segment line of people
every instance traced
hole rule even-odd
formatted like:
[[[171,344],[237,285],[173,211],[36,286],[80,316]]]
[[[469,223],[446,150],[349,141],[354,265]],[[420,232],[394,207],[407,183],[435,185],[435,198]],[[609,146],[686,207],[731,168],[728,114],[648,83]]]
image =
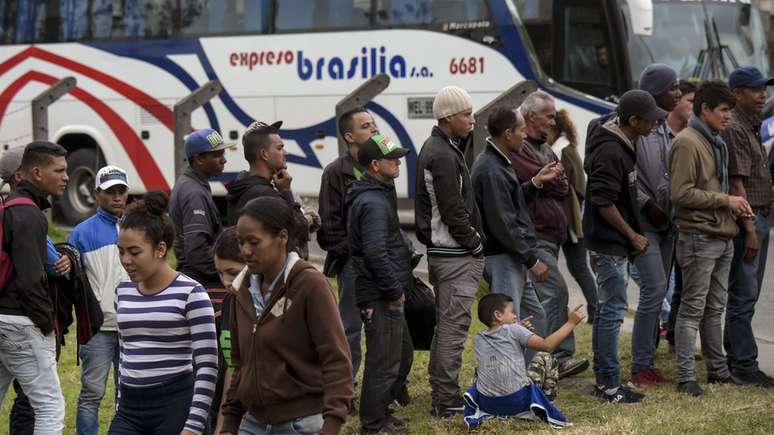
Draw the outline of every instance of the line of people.
[[[242,146],[249,168],[227,186],[228,216],[221,217],[207,181],[223,172],[228,145],[214,129],[197,130],[185,138],[189,166],[168,195],[152,191],[127,206],[129,183],[125,170],[108,165],[96,177],[97,214],[76,226],[64,247],[46,241],[48,197],[61,195],[68,180],[64,148],[42,141],[3,154],[0,175],[12,188],[2,207],[3,244],[0,271],[8,270],[0,297],[0,391],[4,394],[14,379],[18,386],[10,433],[62,433],[65,407],[56,370],[57,351],[72,321],[64,316],[75,308],[82,373],[76,420],[77,434],[97,434],[99,408],[111,369],[116,383],[116,409],[109,434],[161,433],[199,434],[338,433],[350,412],[359,412],[361,433],[406,433],[410,430],[392,406],[411,403],[408,385],[414,350],[403,308],[415,285],[415,251],[400,228],[394,183],[407,150],[380,133],[373,117],[362,107],[342,114],[338,126],[348,151],[323,170],[318,212],[303,206],[292,190],[279,123],[254,122],[243,135]],[[520,107],[496,107],[486,120],[490,136],[469,170],[464,155],[472,140],[473,101],[464,89],[450,85],[437,93],[432,110],[437,123],[416,159],[415,218],[418,240],[426,247],[430,280],[436,296],[436,320],[428,369],[432,418],[463,417],[471,428],[494,416],[531,416],[561,427],[568,420],[553,404],[557,379],[585,372],[590,362],[576,358],[573,330],[586,316],[593,325],[595,396],[612,403],[640,402],[648,386],[673,381],[654,364],[663,321],[678,362],[677,390],[696,396],[704,392],[697,382],[693,350],[699,330],[710,382],[774,387],[774,381],[759,370],[751,322],[765,267],[773,180],[760,138],[760,114],[771,79],[752,68],[735,69],[729,82],[680,83],[670,66],[654,64],[641,73],[639,88],[623,94],[614,112],[589,123],[583,162],[573,123],[543,90],[529,95]],[[640,288],[632,341],[632,371],[628,385],[622,381],[618,353],[619,334],[627,304],[626,288],[630,274]],[[462,357],[482,277],[490,293],[478,301],[478,318],[487,328],[472,340],[478,371],[473,387],[460,387]],[[568,310],[568,287],[557,265],[561,250],[589,305]],[[306,261],[309,240],[314,232],[327,254],[322,274]],[[366,348],[359,404],[354,400],[364,329]],[[338,302],[325,275],[338,280]],[[177,260],[177,271],[166,261],[171,250]],[[667,322],[661,314],[664,304],[672,307]]]

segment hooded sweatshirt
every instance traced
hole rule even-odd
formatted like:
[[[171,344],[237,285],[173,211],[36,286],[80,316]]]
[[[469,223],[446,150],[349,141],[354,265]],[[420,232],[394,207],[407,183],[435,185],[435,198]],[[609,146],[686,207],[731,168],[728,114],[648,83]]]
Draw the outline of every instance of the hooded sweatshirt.
[[[634,231],[640,233],[639,210],[637,199],[638,192],[635,149],[633,144],[621,130],[618,123],[618,117],[604,121],[594,120],[590,126],[587,142],[584,169],[588,177],[586,197],[587,204],[584,210],[583,220],[586,246],[589,250],[608,255],[627,256],[634,250],[628,238],[609,223],[598,210],[603,207],[615,206],[624,219]]]
[[[283,199],[289,204],[293,211],[295,224],[293,238],[289,249],[297,251],[302,258],[308,258],[309,226],[300,205],[295,200],[291,190],[279,191],[270,180],[258,175],[243,171],[238,175],[236,179],[227,185],[227,215],[229,225],[236,225],[238,212],[251,200],[260,197],[278,197]]]

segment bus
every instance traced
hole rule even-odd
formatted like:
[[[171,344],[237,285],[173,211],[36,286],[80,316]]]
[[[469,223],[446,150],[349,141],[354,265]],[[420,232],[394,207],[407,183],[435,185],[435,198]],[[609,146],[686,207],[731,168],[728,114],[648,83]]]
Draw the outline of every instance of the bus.
[[[265,0],[0,0],[0,147],[23,146],[32,139],[30,100],[62,77],[75,76],[78,85],[48,109],[50,139],[67,148],[71,181],[64,196],[56,202],[56,213],[64,223],[76,224],[94,211],[93,191],[95,170],[106,163],[127,169],[133,196],[152,189],[170,190],[174,182],[173,104],[210,80],[219,80],[224,87],[217,97],[191,115],[194,128],[213,127],[237,148],[227,153],[226,172],[210,184],[217,201],[223,202],[225,184],[248,166],[238,145],[244,130],[253,120],[284,122],[282,131],[295,191],[304,196],[317,196],[322,168],[338,156],[334,105],[369,77],[384,73],[391,78],[390,86],[367,106],[383,132],[411,150],[396,186],[401,199],[413,197],[416,157],[434,122],[432,115],[433,96],[443,86],[454,84],[468,89],[478,109],[521,80],[532,80],[556,98],[558,107],[568,109],[583,134],[588,121],[613,109],[616,96],[633,87],[640,71],[650,62],[668,62],[685,77],[707,69],[717,75],[737,64],[762,66],[767,56],[760,16],[748,0]]]

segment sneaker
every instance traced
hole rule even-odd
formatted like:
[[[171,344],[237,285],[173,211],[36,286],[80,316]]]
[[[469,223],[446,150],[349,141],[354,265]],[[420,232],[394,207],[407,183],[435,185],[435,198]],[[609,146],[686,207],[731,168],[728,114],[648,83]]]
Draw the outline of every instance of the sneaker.
[[[589,361],[586,359],[580,359],[569,358],[559,363],[559,379],[561,379],[575,375],[576,375],[586,370],[589,366]]]
[[[722,384],[739,385],[739,382],[730,375],[725,377],[721,377],[712,375],[707,375],[707,384]]]
[[[759,370],[751,373],[733,373],[732,376],[737,383],[741,385],[747,385],[760,387],[765,388],[774,388],[774,381],[764,373]]]
[[[686,382],[682,382],[678,384],[677,389],[678,392],[691,395],[691,396],[696,397],[703,395],[704,391],[698,384],[697,382],[693,381],[688,381]]]
[[[639,372],[632,374],[629,383],[630,386],[640,389],[647,389],[655,385],[656,382],[651,375],[649,369],[646,369]]]
[[[622,404],[639,403],[645,398],[645,395],[634,391],[621,385],[616,389],[606,389],[601,386],[596,386],[594,389],[594,395],[610,403],[618,403]]]
[[[395,397],[395,401],[399,406],[404,407],[411,403],[411,398],[409,394],[408,389],[405,383]]]
[[[455,399],[454,403],[450,405],[432,405],[430,412],[430,415],[434,417],[444,419],[464,414],[463,413],[464,407],[464,403],[462,397]]]
[[[649,371],[651,379],[656,383],[672,383],[673,379],[661,370],[652,366],[648,371]]]
[[[406,423],[399,419],[389,414],[385,419],[380,428],[376,430],[361,428],[360,435],[373,435],[377,434],[384,435],[407,435],[409,432]]]

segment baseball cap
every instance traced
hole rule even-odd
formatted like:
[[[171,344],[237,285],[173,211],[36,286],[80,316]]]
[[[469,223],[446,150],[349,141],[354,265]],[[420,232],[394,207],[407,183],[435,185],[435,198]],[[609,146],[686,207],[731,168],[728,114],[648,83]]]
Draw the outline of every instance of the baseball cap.
[[[230,147],[224,141],[221,135],[216,131],[209,128],[196,130],[186,136],[184,144],[187,158],[190,158],[203,153],[224,150]]]
[[[774,77],[764,77],[760,71],[754,67],[748,66],[746,67],[740,67],[731,72],[729,79],[729,88],[734,89],[744,87],[762,87],[774,84]]]
[[[669,113],[658,107],[654,98],[649,92],[638,89],[633,89],[625,93],[620,97],[617,109],[618,114],[622,117],[636,116],[643,119],[651,121],[662,120]]]
[[[25,148],[24,146],[19,146],[8,149],[4,152],[0,158],[0,177],[4,183],[10,182],[14,175],[19,169],[21,166],[23,156]]]
[[[387,159],[398,159],[408,154],[409,150],[398,146],[387,137],[381,134],[377,134],[363,142],[360,146],[358,154],[358,162],[363,166],[367,166],[372,160]]]
[[[108,189],[116,185],[125,185],[128,189],[128,181],[126,172],[121,168],[114,166],[105,166],[98,171],[96,179],[96,188],[103,191]]]

